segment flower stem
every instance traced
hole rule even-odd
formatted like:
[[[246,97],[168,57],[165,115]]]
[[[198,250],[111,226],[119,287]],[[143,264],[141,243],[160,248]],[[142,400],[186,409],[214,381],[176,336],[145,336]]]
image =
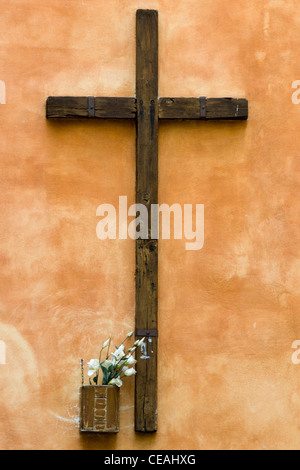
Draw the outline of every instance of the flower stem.
[[[101,357],[103,349],[103,347],[102,347],[100,352],[99,359],[99,364],[101,364]],[[97,381],[97,385],[99,385],[100,372],[99,374],[98,372]],[[99,373],[100,371],[100,366],[99,368]]]
[[[111,342],[111,338],[109,338],[109,341],[107,353],[106,360],[109,358],[109,354]]]

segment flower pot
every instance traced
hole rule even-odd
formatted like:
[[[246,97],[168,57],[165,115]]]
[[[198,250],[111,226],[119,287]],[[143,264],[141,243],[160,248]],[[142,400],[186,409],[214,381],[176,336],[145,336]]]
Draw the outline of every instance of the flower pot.
[[[119,432],[119,388],[112,385],[93,385],[89,386],[81,386],[81,419],[80,428],[81,432],[115,433]]]

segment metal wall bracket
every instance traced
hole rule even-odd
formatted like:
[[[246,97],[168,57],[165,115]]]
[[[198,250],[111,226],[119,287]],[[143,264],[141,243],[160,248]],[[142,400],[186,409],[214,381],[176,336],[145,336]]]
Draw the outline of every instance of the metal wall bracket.
[[[136,329],[135,335],[138,337],[158,337],[158,331],[154,329]]]
[[[91,96],[89,96],[88,99],[88,118],[94,118],[95,116],[95,98]]]
[[[206,119],[206,106],[207,100],[205,96],[201,96],[203,97],[200,97],[200,119]]]

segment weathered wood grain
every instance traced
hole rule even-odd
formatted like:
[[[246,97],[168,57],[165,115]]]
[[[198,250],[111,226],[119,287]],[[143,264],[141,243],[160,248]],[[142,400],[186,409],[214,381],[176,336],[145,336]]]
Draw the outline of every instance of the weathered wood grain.
[[[201,118],[200,98],[159,98],[159,119],[171,119],[196,120],[200,119],[211,120],[247,120],[248,116],[248,102],[246,99],[228,98],[206,98],[206,118]]]
[[[81,119],[90,118],[88,108],[88,97],[48,97],[46,104],[46,116],[50,119],[59,119],[63,118],[72,119]],[[136,119],[136,98],[97,97],[95,97],[95,110],[93,118],[98,119]]]
[[[83,432],[98,432],[117,433],[119,430],[119,389],[114,386],[97,386],[91,385],[93,386],[82,386],[80,392],[81,405],[80,430]]]
[[[88,105],[88,97],[48,97],[46,105],[46,118],[53,119],[67,118],[72,119],[82,119],[89,118]],[[248,116],[248,102],[246,99],[230,98],[208,98],[206,101],[206,120],[247,120]],[[158,115],[159,119],[171,119],[194,120],[201,119],[200,102],[200,98],[160,98],[158,101]],[[99,119],[135,119],[137,111],[137,102],[136,98],[96,97],[95,100],[95,113],[94,118]]]
[[[136,160],[136,203],[147,205],[149,216],[149,235],[151,231],[150,205],[158,203],[158,12],[151,10],[137,10],[136,38],[136,85],[137,107],[137,137]],[[158,308],[157,299],[158,263],[158,240],[136,240],[136,329],[156,329]],[[148,359],[143,359],[138,355],[135,395],[136,414],[135,419],[135,430],[141,432],[155,432],[157,428],[157,341],[155,340]]]

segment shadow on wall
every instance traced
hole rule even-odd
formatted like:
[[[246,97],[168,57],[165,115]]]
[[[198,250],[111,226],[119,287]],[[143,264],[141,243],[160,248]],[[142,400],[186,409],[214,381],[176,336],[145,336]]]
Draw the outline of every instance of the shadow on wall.
[[[80,445],[82,449],[87,450],[105,449],[106,450],[118,450],[118,434],[106,434],[88,433],[84,433],[80,432]]]
[[[80,433],[80,445],[83,450],[121,450],[120,441],[120,434],[106,434]],[[156,433],[134,433],[134,448],[130,449],[126,448],[126,450],[138,450],[156,449],[157,445],[156,441],[158,434]]]

